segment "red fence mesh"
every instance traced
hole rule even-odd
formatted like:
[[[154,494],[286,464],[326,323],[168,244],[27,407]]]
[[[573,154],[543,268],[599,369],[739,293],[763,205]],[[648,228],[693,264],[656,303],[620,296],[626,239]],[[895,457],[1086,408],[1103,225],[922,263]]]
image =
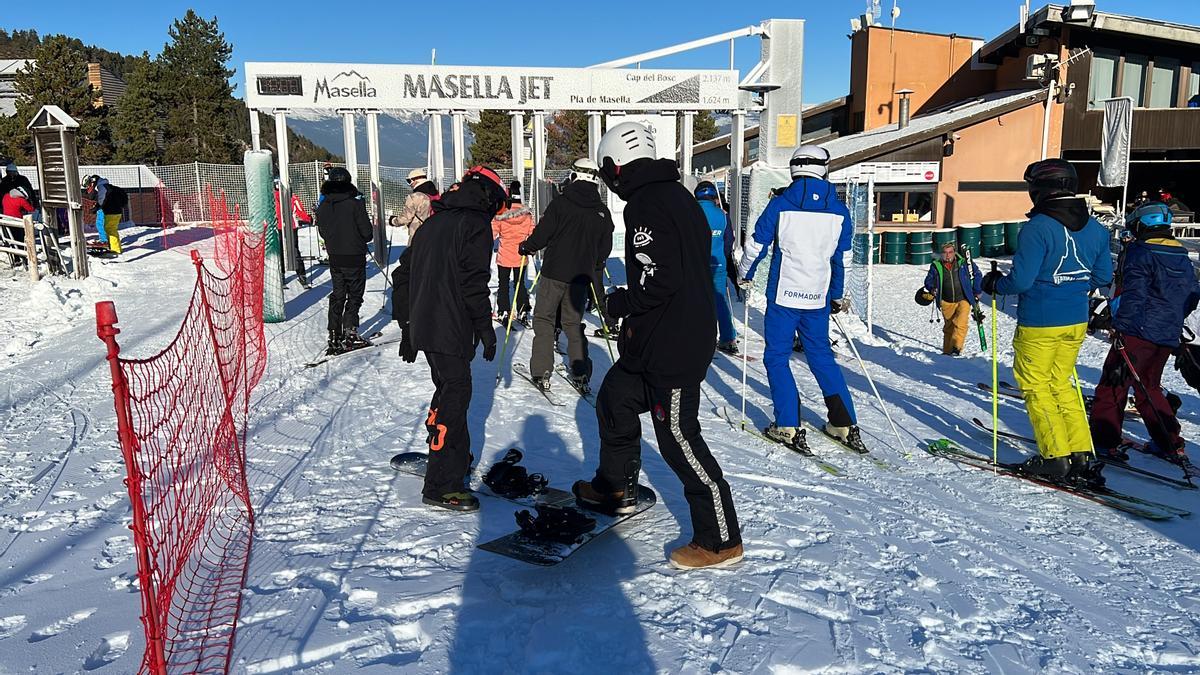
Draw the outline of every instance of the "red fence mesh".
[[[161,353],[146,359],[120,358],[113,303],[97,303],[98,334],[108,345],[120,437],[131,501],[146,643],[141,672],[228,672],[247,564],[254,521],[245,474],[246,426],[250,393],[265,371],[266,355],[262,321],[263,235],[237,226],[238,212],[230,213],[223,199],[210,199],[214,215],[214,270],[207,267],[198,253],[192,252],[197,275],[190,303],[176,337]]]

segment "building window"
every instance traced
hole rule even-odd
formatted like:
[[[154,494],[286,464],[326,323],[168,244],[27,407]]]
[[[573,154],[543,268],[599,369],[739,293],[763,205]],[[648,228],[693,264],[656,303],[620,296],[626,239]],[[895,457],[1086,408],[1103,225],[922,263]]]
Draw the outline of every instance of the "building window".
[[[1192,63],[1192,69],[1189,78],[1189,85],[1187,94],[1188,104],[1189,107],[1200,107],[1200,100],[1195,104],[1191,103],[1195,97],[1200,96],[1200,62]]]
[[[1094,51],[1090,76],[1088,105],[1089,109],[1103,109],[1105,100],[1113,97],[1115,92],[1116,70],[1120,52],[1110,50],[1098,49]]]
[[[1180,61],[1174,58],[1164,57],[1155,57],[1152,71],[1150,96],[1147,107],[1152,108],[1175,108],[1179,84],[1179,75]]]
[[[935,186],[876,186],[876,219],[880,224],[895,223],[934,223]]]
[[[1120,96],[1132,98],[1135,107],[1145,107],[1145,77],[1149,60],[1148,56],[1136,54],[1126,54],[1124,63]]]

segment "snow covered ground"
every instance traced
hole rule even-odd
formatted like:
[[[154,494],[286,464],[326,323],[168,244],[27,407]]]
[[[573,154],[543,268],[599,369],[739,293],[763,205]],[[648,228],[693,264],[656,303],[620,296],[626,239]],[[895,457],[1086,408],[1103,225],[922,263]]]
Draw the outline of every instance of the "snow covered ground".
[[[985,672],[1200,671],[1200,536],[1191,517],[1152,524],[1073,497],[936,460],[918,450],[926,439],[945,437],[984,449],[991,442],[963,419],[990,417],[991,399],[974,384],[990,380],[990,364],[971,335],[965,359],[940,356],[940,328],[910,299],[925,270],[899,266],[877,268],[877,328],[861,348],[905,439],[899,448],[851,355],[841,356],[867,439],[896,470],[886,471],[813,438],[819,453],[845,471],[837,478],[781,448],[769,446],[726,424],[713,411],[740,403],[740,362],[717,355],[704,389],[701,424],[731,483],[744,529],[747,559],[733,570],[680,573],[664,564],[666,552],[689,539],[687,512],[679,484],[656,453],[652,434],[645,445],[645,480],[660,494],[660,505],[553,568],[533,568],[473,547],[514,528],[513,505],[488,499],[477,515],[451,515],[421,506],[418,479],[393,472],[386,463],[393,452],[422,449],[430,385],[424,360],[404,365],[391,347],[349,356],[307,371],[303,365],[323,348],[326,271],[311,292],[289,287],[288,322],[268,326],[269,366],[252,406],[248,467],[258,522],[233,665],[234,672],[585,672]],[[193,271],[185,249],[159,250],[153,230],[133,231],[137,238],[121,261],[95,263],[88,282],[48,279],[31,288],[19,272],[0,283],[0,638],[0,672],[134,672],[142,649],[127,503],[103,347],[94,335],[93,302],[115,299],[124,355],[149,356],[173,336],[190,294]],[[477,454],[485,466],[511,446],[525,449],[527,466],[561,487],[592,473],[598,449],[595,413],[583,400],[556,410],[519,378],[493,386],[498,365],[477,360],[471,424]],[[1200,511],[1198,495],[1109,470],[1115,488]],[[751,363],[747,415],[761,427],[771,416],[762,363]],[[372,266],[363,329],[396,332],[382,312],[384,279]],[[1184,435],[1200,439],[1200,399],[1171,371],[1168,385],[1184,397]],[[819,392],[800,356],[792,360],[811,422],[823,417]],[[1079,368],[1084,381],[1094,383],[1107,345],[1089,338]],[[1001,400],[1001,424],[1020,433],[1030,430],[1019,401]],[[1001,377],[1010,380],[1012,318],[1001,319]],[[602,341],[591,342],[598,382],[611,361]],[[514,332],[515,359],[527,360],[532,335]],[[1137,464],[1164,472],[1171,467],[1140,457]],[[761,354],[761,340],[750,335],[751,353]],[[761,312],[751,307],[751,326],[761,325]],[[1136,419],[1127,427],[1145,438]]]

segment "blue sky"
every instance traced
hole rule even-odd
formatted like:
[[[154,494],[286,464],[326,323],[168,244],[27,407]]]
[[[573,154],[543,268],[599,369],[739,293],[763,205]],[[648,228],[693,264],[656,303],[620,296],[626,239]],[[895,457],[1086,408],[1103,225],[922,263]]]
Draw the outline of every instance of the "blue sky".
[[[750,25],[770,17],[806,19],[805,101],[817,102],[847,94],[849,63],[849,19],[865,11],[867,0],[809,0],[741,2],[495,2],[356,2],[343,4],[326,1],[255,2],[64,2],[51,9],[37,1],[4,1],[0,28],[35,28],[41,33],[65,33],[113,51],[156,54],[165,42],[168,24],[191,7],[207,18],[215,15],[235,49],[233,61],[239,85],[243,61],[323,61],[393,63],[427,63],[434,47],[440,64],[584,66]],[[1019,0],[901,0],[898,27],[990,39],[1017,22]],[[1097,0],[1101,10],[1200,25],[1200,0]],[[650,63],[646,67],[727,68],[728,49],[724,45]],[[737,44],[737,64],[743,74],[757,62],[758,40],[744,39]],[[882,0],[886,15],[892,0]]]

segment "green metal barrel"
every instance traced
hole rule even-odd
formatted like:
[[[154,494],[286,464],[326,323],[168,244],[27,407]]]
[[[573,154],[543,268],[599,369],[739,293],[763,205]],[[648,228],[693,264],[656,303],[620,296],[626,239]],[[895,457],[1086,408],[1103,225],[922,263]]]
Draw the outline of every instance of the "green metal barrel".
[[[979,224],[972,223],[970,224],[964,224],[957,227],[957,239],[960,246],[966,246],[971,253],[972,257],[979,257],[981,253],[981,238],[982,230]]]
[[[981,224],[981,255],[984,257],[993,257],[1000,256],[1005,254],[1005,233],[1006,221],[988,221]]]
[[[915,265],[928,265],[932,259],[933,253],[932,243],[933,241],[933,230],[914,230],[909,232],[908,241],[908,250],[907,263]]]
[[[1009,255],[1017,253],[1017,244],[1020,232],[1026,221],[1022,220],[1010,221],[1005,224],[1005,230],[1006,250]]]
[[[883,264],[904,264],[907,256],[908,234],[907,230],[890,230],[882,233],[883,246],[882,247],[882,260]]]

